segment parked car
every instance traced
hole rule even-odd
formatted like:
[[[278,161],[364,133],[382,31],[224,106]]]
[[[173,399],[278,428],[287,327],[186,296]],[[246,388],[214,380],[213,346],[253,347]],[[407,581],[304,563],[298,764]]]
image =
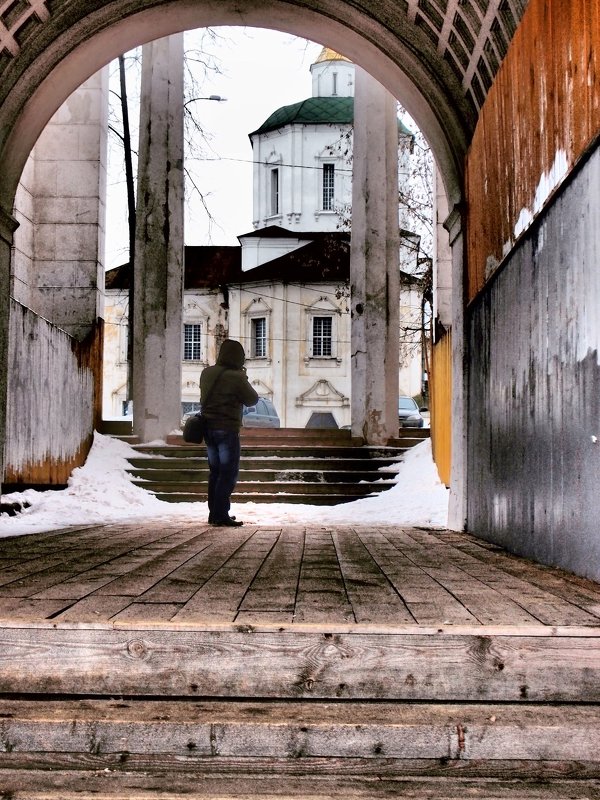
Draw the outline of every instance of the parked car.
[[[244,407],[243,412],[242,423],[243,427],[268,428],[280,428],[280,420],[276,410],[272,402],[267,398],[260,396],[255,406]]]
[[[421,428],[424,424],[424,419],[415,400],[407,396],[400,396],[398,406],[399,426],[405,428]]]

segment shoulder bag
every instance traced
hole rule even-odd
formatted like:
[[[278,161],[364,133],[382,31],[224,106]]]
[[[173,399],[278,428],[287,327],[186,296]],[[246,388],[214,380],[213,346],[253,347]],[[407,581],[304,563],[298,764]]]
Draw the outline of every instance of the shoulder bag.
[[[201,444],[204,440],[205,426],[205,419],[200,411],[188,417],[184,425],[182,433],[185,443]],[[204,406],[206,406],[209,398],[225,370],[223,370],[216,378],[205,399]]]

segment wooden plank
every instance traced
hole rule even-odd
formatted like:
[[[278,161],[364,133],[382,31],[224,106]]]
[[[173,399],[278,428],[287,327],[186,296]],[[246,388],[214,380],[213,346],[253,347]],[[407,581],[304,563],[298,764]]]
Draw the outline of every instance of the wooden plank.
[[[497,592],[510,598],[543,623],[550,625],[599,625],[599,616],[589,612],[591,605],[587,602],[588,609],[584,609],[568,600],[518,577],[486,561],[481,561],[464,553],[458,553],[455,549],[447,558],[453,563],[460,563],[462,570],[490,586]]]
[[[299,576],[301,567],[305,536],[303,528],[287,528],[280,532],[277,541],[254,579],[240,605],[240,612],[282,612],[291,616],[294,610]]]
[[[94,699],[45,701],[7,700],[0,703],[3,742],[9,742],[11,754],[55,752],[88,755],[92,739],[94,755],[122,752],[151,755],[168,754],[182,758],[208,756],[224,758],[322,759],[355,758],[378,761],[395,758],[397,770],[403,760],[484,760],[491,766],[495,760],[534,760],[595,762],[600,775],[600,710],[598,706],[554,707],[533,705],[445,704],[415,704],[343,702],[244,702],[144,700],[124,701]]]
[[[3,598],[0,602],[0,619],[39,621],[53,617],[64,605],[64,601],[58,600],[33,600],[29,598]]]
[[[430,576],[416,565],[393,545],[381,531],[370,530],[361,534],[361,540],[404,601],[415,620],[422,624],[454,624],[477,623],[476,618],[449,592]]]
[[[600,614],[600,586],[592,581],[568,574],[557,568],[544,567],[510,554],[496,547],[490,549],[485,542],[464,535],[456,537],[447,537],[455,548],[491,568],[496,568],[522,581],[530,587],[537,587],[550,601],[550,595],[554,597],[548,608],[553,609],[552,621],[547,624],[575,624],[559,622],[561,610],[573,618],[577,612],[572,607],[580,608],[589,616],[577,615],[581,619],[593,620],[588,624],[596,624]],[[565,603],[571,604],[571,610],[566,608]]]
[[[453,566],[445,558],[441,548],[436,548],[432,542],[427,546],[421,544],[406,531],[401,531],[393,535],[393,541],[399,543],[405,553],[409,553],[411,558],[430,576],[449,592],[481,623],[538,624],[539,620],[524,610],[519,604],[497,592],[491,587],[467,574],[461,568]]]
[[[247,626],[249,630],[259,626],[277,624],[289,624],[293,623],[294,617],[294,610],[284,611],[271,610],[269,611],[254,611],[239,611],[234,618],[235,625],[240,625]]]
[[[182,607],[182,603],[130,603],[128,606],[114,615],[112,619],[118,622],[130,621],[133,622],[150,622],[154,623],[163,621],[168,622],[175,616]]]
[[[396,775],[392,772],[378,777],[371,774],[366,777],[343,769],[323,774],[302,761],[293,773],[283,774],[271,764],[270,772],[264,769],[257,775],[248,764],[233,774],[207,769],[206,764],[194,774],[166,768],[166,764],[149,764],[146,769],[135,771],[121,769],[104,771],[68,768],[53,770],[50,778],[48,772],[31,769],[6,770],[4,774],[5,793],[13,800],[80,800],[84,797],[96,800],[190,800],[297,800],[331,800],[341,798],[348,800],[396,800],[400,797],[419,800],[508,800],[592,800],[599,797],[600,785],[596,779],[580,780],[559,779],[554,781],[518,781],[507,774],[501,779],[451,777],[449,769],[442,777],[415,777]]]
[[[371,622],[385,617],[397,624],[415,622],[414,618],[403,601],[385,575],[374,561],[354,530],[335,530],[332,535],[348,597],[352,606],[356,622]]]
[[[298,587],[294,620],[301,622],[326,622],[330,623],[350,621],[355,622],[354,613],[346,591],[335,548],[330,531],[311,530],[306,539]]]
[[[167,549],[156,549],[152,552],[144,552],[143,559],[139,565],[121,576],[106,583],[95,592],[100,595],[129,595],[137,597],[147,591],[165,577],[208,548],[211,544],[212,538],[203,533],[192,537],[188,540]]]
[[[57,557],[51,556],[44,562],[42,557],[33,566],[33,571],[24,564],[19,576],[15,575],[12,582],[0,587],[0,596],[52,596],[51,588],[98,565],[104,564],[130,552],[140,545],[156,540],[156,534],[151,534],[142,528],[141,534],[115,542],[110,536],[103,547],[104,540],[98,535],[99,541],[93,542],[93,546],[81,549],[81,541],[76,548],[69,549],[67,542],[63,542],[64,550]],[[76,599],[79,595],[70,591],[66,596],[56,589],[58,599]],[[62,565],[59,570],[56,565]]]
[[[233,621],[247,590],[279,537],[280,530],[264,530],[260,529],[252,534],[214,575],[198,590],[175,616],[172,622],[199,620],[208,618],[218,620]]]
[[[215,533],[209,540],[209,546],[190,559],[184,564],[159,581],[140,595],[139,602],[164,603],[186,603],[235,553],[254,533],[254,528],[235,529],[234,533],[225,537]]]
[[[61,613],[53,618],[58,622],[76,622],[80,623],[93,622],[102,622],[107,621],[131,604],[132,600],[130,596],[122,597],[112,596],[106,597],[92,596],[88,596],[71,605]]]
[[[550,702],[600,702],[600,637],[596,637],[427,634],[336,634],[333,626],[321,634],[274,627],[271,632],[257,633],[252,628],[196,630],[150,629],[116,629],[79,625],[75,627],[7,627],[0,629],[0,692],[115,694],[183,696],[348,698],[445,701]]]

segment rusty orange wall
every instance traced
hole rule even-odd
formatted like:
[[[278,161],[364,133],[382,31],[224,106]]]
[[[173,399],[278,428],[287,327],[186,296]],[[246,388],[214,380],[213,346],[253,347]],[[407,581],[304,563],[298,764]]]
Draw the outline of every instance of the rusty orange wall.
[[[430,390],[431,431],[433,457],[437,467],[440,478],[446,486],[450,486],[451,454],[452,387],[452,338],[449,331],[434,345],[432,355],[432,368]]]
[[[7,423],[2,487],[27,485],[46,486],[65,485],[73,469],[84,463],[93,439],[93,430],[100,417],[101,402],[102,348],[102,321],[98,320],[86,340],[78,341],[11,298],[10,312]]]
[[[472,299],[486,281],[486,265],[493,267],[515,240],[515,227],[523,208],[534,212],[538,187],[543,200],[557,154],[569,172],[597,135],[600,128],[600,0],[531,0],[481,112],[466,163],[468,299]]]

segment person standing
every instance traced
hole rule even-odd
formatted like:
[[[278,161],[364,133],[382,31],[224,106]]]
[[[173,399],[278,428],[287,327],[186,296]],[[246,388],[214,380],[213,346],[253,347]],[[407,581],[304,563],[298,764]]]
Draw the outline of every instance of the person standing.
[[[232,339],[225,339],[221,345],[216,364],[203,369],[200,379],[200,398],[205,426],[205,437],[209,467],[208,499],[209,525],[235,527],[244,524],[230,516],[230,499],[238,478],[241,448],[239,432],[242,424],[243,406],[255,405],[259,397],[249,382],[244,368],[245,352],[240,342]]]

